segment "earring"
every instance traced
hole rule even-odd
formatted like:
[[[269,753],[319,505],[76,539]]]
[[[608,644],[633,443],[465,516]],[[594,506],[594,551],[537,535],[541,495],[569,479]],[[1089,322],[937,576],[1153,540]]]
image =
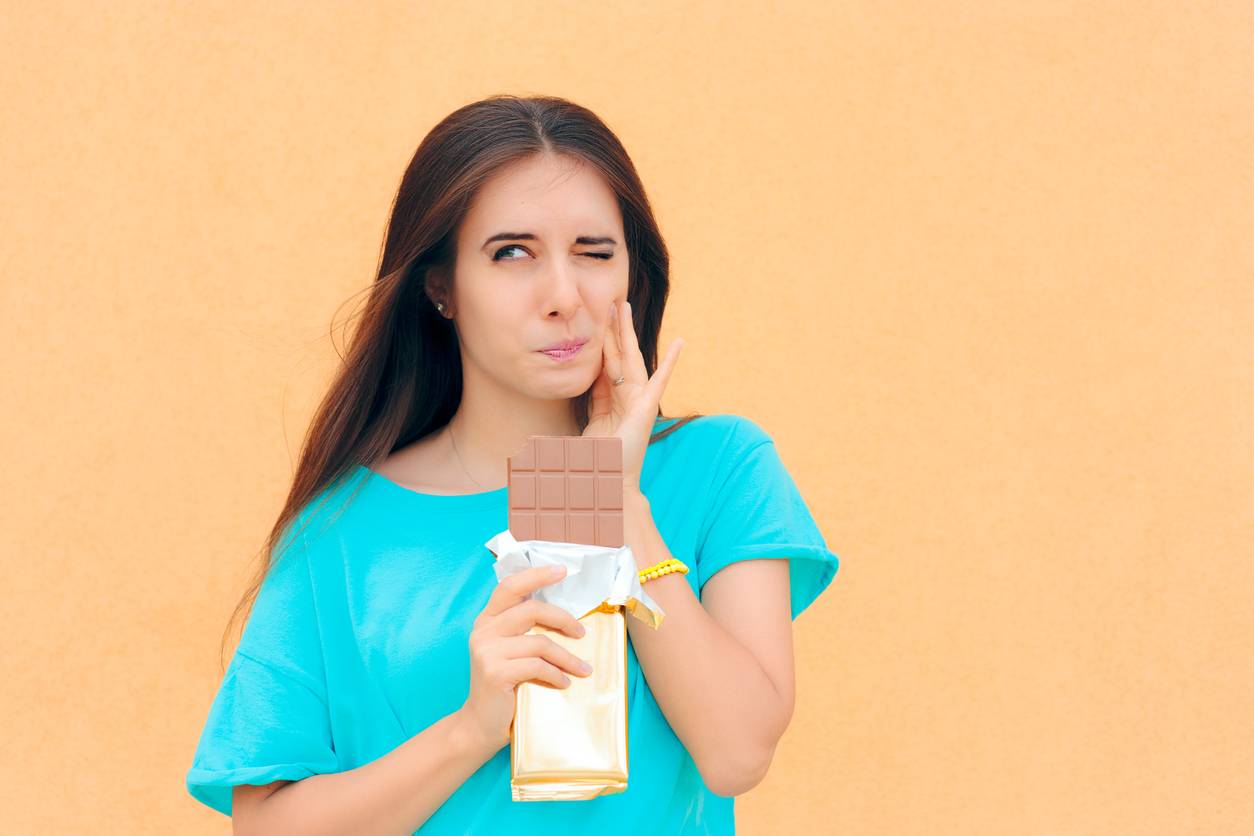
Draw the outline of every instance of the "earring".
[[[437,302],[435,306],[438,312],[443,315],[445,309],[442,302]]]

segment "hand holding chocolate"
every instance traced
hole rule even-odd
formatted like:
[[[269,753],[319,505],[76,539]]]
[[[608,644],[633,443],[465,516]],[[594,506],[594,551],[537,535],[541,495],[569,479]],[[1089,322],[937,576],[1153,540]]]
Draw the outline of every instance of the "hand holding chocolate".
[[[581,669],[582,660],[566,649],[537,641],[531,626],[541,624],[575,638],[582,636],[584,631],[574,615],[555,606],[534,601],[531,594],[536,588],[561,581],[553,566],[537,566],[501,579],[474,625],[470,638],[470,691],[462,710],[476,736],[490,746],[493,754],[510,742],[512,724],[516,711],[515,685],[525,679],[542,679],[555,687],[568,688],[572,677],[585,677],[589,673]]]
[[[592,665],[592,673],[561,689],[533,679],[520,683],[515,690],[515,715],[511,730],[511,795],[514,800],[580,800],[626,790],[628,777],[627,726],[627,612],[656,629],[662,622],[664,611],[644,592],[634,557],[623,536],[623,443],[620,437],[531,436],[520,451],[509,458],[509,517],[506,528],[485,544],[498,557],[494,568],[499,579],[540,566],[559,563],[567,568],[564,579],[533,591],[532,595],[573,615],[588,631],[580,639],[538,624],[527,632],[544,635]]]

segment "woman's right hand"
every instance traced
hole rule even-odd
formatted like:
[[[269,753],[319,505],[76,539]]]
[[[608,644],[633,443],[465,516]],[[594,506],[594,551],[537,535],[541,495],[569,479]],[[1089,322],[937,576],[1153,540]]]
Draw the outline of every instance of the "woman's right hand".
[[[560,688],[567,688],[572,682],[562,671],[583,677],[591,674],[579,667],[584,661],[546,635],[526,634],[535,625],[558,630],[574,638],[582,637],[585,631],[578,619],[560,607],[529,597],[531,592],[564,579],[566,573],[552,574],[548,565],[529,568],[503,578],[497,585],[485,608],[475,619],[469,641],[470,659],[470,693],[461,711],[472,732],[495,751],[510,742],[510,728],[515,712],[515,689],[520,682],[535,680]]]

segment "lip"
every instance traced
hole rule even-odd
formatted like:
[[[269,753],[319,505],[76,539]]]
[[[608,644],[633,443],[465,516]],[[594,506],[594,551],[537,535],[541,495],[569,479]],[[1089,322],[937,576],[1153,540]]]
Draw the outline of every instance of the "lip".
[[[585,338],[584,340],[564,341],[539,350],[537,353],[542,353],[551,358],[558,361],[564,361],[576,356],[587,341]]]
[[[582,347],[588,340],[586,339],[567,340],[555,343],[538,350],[545,352],[568,352]]]

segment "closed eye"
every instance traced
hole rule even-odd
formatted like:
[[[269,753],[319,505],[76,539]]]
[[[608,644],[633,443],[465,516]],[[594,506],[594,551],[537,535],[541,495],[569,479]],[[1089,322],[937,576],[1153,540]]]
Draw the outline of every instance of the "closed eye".
[[[492,257],[492,261],[511,260],[517,260],[513,258],[502,258],[501,254],[507,251],[517,249],[526,252],[526,248],[519,245],[508,245],[496,250]],[[579,254],[602,260],[610,260],[613,256],[613,252],[587,252]]]

